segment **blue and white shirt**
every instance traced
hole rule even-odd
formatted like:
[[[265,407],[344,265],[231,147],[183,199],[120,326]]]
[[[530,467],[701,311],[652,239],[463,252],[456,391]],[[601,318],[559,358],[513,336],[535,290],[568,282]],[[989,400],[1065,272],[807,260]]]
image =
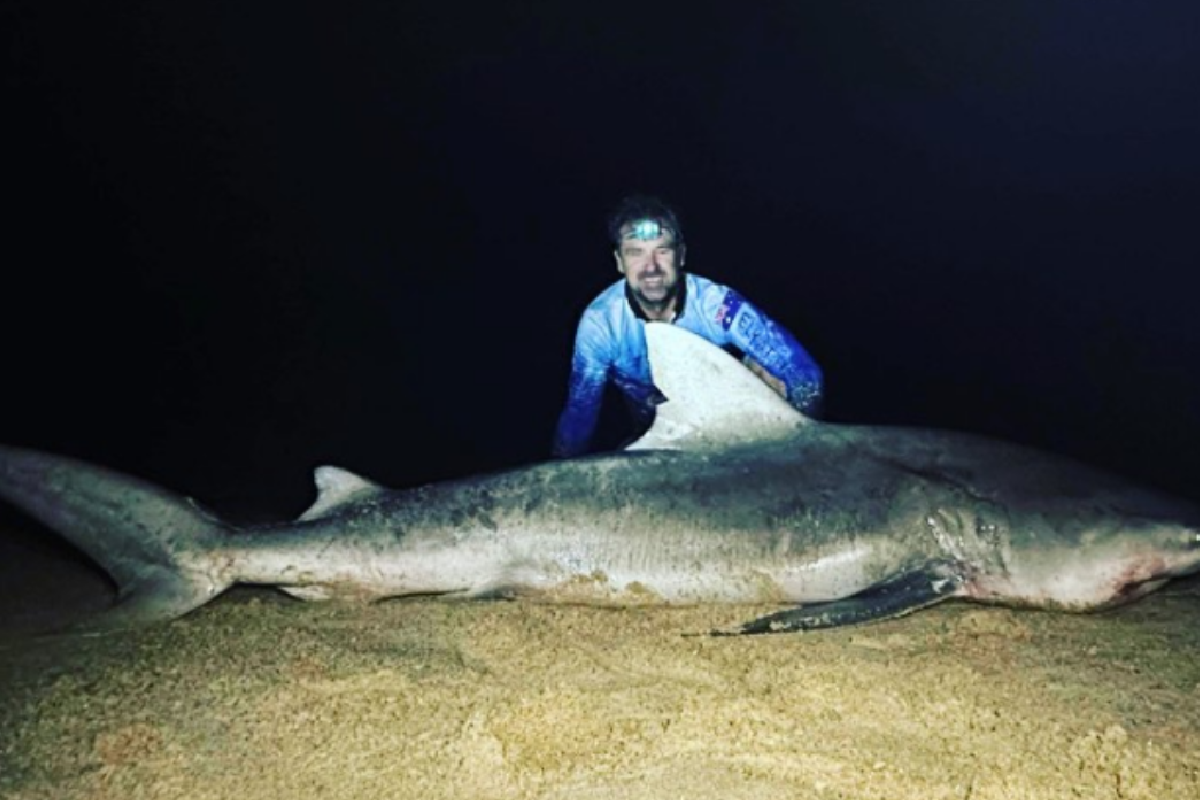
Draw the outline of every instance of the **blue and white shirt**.
[[[568,400],[558,422],[553,449],[555,457],[573,457],[587,452],[597,423],[605,385],[611,379],[628,400],[639,422],[648,422],[661,395],[652,383],[644,332],[645,316],[630,295],[623,278],[601,293],[584,311],[578,327],[573,353]],[[823,392],[823,377],[819,366],[791,334],[734,290],[697,275],[686,273],[677,302],[678,313],[673,323],[698,335],[723,348],[735,348],[751,358],[786,385],[788,402],[804,413],[817,413]]]

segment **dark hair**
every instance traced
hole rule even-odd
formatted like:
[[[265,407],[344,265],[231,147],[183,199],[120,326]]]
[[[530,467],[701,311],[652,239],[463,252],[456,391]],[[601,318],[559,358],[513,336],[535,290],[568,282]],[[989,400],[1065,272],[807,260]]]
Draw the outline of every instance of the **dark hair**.
[[[677,215],[669,205],[655,197],[643,195],[632,195],[623,198],[610,216],[608,222],[608,234],[615,247],[620,249],[622,228],[631,223],[640,220],[652,220],[671,232],[676,250],[682,256],[685,246],[684,235]]]

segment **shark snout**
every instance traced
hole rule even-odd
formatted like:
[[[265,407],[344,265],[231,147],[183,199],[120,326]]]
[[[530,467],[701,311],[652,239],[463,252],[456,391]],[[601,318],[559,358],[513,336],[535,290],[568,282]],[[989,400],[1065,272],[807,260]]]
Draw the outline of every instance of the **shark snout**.
[[[1200,571],[1200,529],[1190,528],[1163,531],[1156,544],[1155,552],[1165,565],[1165,572],[1170,575],[1185,575]]]

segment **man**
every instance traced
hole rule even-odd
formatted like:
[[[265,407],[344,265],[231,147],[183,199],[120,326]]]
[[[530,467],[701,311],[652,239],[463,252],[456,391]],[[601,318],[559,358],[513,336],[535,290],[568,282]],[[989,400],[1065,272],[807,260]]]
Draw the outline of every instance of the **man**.
[[[624,199],[609,220],[609,236],[614,241],[616,265],[623,278],[601,293],[582,314],[575,341],[567,403],[559,419],[553,449],[555,457],[574,457],[588,451],[597,422],[605,385],[611,379],[626,398],[640,430],[652,423],[654,407],[662,397],[652,383],[644,335],[646,321],[662,321],[678,325],[724,348],[740,351],[748,367],[797,409],[812,415],[819,409],[823,388],[822,370],[790,333],[734,290],[684,270],[687,247],[677,217],[667,205],[653,198],[636,196]]]

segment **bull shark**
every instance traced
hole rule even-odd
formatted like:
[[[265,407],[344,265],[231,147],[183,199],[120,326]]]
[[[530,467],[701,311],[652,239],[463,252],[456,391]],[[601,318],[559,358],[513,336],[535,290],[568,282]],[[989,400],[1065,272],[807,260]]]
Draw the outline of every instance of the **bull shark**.
[[[831,627],[896,617],[951,598],[1082,612],[1123,604],[1200,568],[1200,507],[1071,460],[1014,444],[947,430],[824,423],[799,414],[733,357],[691,333],[667,324],[650,323],[646,335],[654,380],[666,397],[649,432],[623,452],[557,461],[401,490],[389,489],[336,466],[315,470],[316,502],[294,521],[237,527],[176,493],[144,480],[60,455],[0,446],[0,495],[68,540],[111,576],[119,589],[114,607],[73,627],[93,633],[167,621],[191,612],[235,584],[267,584],[302,600],[370,601],[412,594],[464,598],[527,596],[554,603],[626,604],[778,603],[780,610],[714,634],[757,634]]]

